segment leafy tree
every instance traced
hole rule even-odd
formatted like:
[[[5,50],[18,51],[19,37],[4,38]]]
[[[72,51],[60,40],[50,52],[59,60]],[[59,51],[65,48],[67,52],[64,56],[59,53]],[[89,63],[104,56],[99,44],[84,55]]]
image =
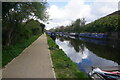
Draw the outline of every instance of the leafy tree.
[[[81,21],[82,20],[78,19],[73,23],[74,29],[74,31],[77,32],[79,31],[80,23]]]
[[[33,28],[31,29],[26,29],[25,25],[23,24],[28,21],[29,21],[29,19],[33,17],[35,19],[39,19],[45,21],[46,21],[48,17],[46,11],[47,3],[45,2],[3,2],[2,5],[2,9],[3,13],[2,11],[3,16],[2,14],[3,20],[2,19],[3,26],[2,24],[3,28],[2,27],[3,32],[2,30],[3,36],[3,45],[8,45],[9,47],[9,45],[14,43],[20,38],[25,38],[25,35],[28,36],[31,34],[31,31],[33,35],[34,34],[38,33],[36,29],[36,25],[35,27],[33,23],[32,25],[34,26],[30,28]],[[38,24],[37,20],[36,22],[35,20],[35,24]],[[29,28],[28,26],[27,28]],[[40,28],[40,25],[39,26]],[[26,32],[27,31],[29,32]]]
[[[120,10],[115,12],[114,13],[107,16],[101,18],[97,20],[95,20],[95,21],[85,25],[85,18],[79,19],[75,20],[77,21],[72,22],[72,24],[63,28],[65,29],[63,30],[60,28],[56,28],[55,31],[59,31],[60,33],[60,31],[69,32],[80,32],[78,33],[82,32],[86,32],[97,33],[105,33],[118,32],[119,34],[120,30],[120,25],[119,27],[120,19],[120,14],[119,16],[120,11]]]
[[[40,26],[42,29],[42,34],[44,32],[45,26],[42,22],[40,25]]]
[[[87,31],[88,32],[116,32],[120,31],[120,26],[118,24],[120,20],[119,19],[120,15],[110,15],[112,16],[107,16],[99,19],[93,22],[86,25],[87,29],[86,27]]]

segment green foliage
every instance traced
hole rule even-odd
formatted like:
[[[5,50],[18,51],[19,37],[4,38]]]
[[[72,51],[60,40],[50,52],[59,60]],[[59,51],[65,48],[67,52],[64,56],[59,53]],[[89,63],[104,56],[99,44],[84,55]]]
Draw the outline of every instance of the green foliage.
[[[71,25],[65,27],[63,26],[60,27],[55,29],[51,29],[50,31],[61,32],[80,32],[80,29],[85,26],[85,21],[86,23],[85,18],[81,18],[83,19],[78,19],[71,23]]]
[[[37,18],[42,20],[45,21],[48,19],[48,16],[46,11],[47,7],[46,9],[47,5],[47,2],[33,2],[32,5],[33,6],[35,10],[33,12],[36,14],[34,15],[38,17]]]
[[[94,21],[95,22],[92,22],[88,24],[84,25],[86,21],[85,21],[84,17],[83,19],[78,19],[70,25],[65,27],[64,26],[64,30],[59,29],[61,28],[56,28],[55,31],[58,32],[62,32],[60,31],[65,32],[80,32],[78,33],[83,32],[92,32],[93,33],[94,32],[99,33],[110,32],[108,33],[113,32],[119,32],[120,30],[120,25],[119,27],[120,19],[120,15],[119,14],[115,14],[115,15],[106,16]]]
[[[55,70],[56,76],[59,80],[60,77],[60,80],[61,80],[62,77],[62,79],[67,78],[73,78],[78,79],[79,78],[80,79],[85,78],[89,78],[82,72],[80,72],[80,71],[75,63],[71,61],[69,57],[67,57],[67,55],[60,49],[59,49],[58,45],[56,45],[54,41],[48,36],[47,35],[48,41],[48,43],[51,54],[52,59],[53,63],[53,66]]]
[[[2,48],[3,46],[2,52],[3,50],[2,54],[3,58],[2,57],[3,61],[2,59],[3,63],[3,67],[4,66],[14,58],[20,54],[24,49],[25,48],[33,42],[38,36],[35,35],[39,35],[43,33],[41,32],[44,31],[43,25],[44,25],[44,27],[46,26],[38,21],[39,20],[46,21],[48,17],[46,10],[47,6],[47,3],[45,2],[3,2],[2,5]]]
[[[33,22],[30,22],[30,20],[32,16],[35,19],[39,19],[44,21],[48,19],[46,11],[47,3],[45,2],[23,2],[25,3],[21,2],[3,2],[2,5],[2,11],[3,9],[2,15],[3,13],[2,17],[3,19],[2,21],[3,25],[1,26],[3,26],[2,30],[3,38],[3,45],[8,45],[8,46],[15,43],[19,40],[21,40],[21,41],[27,38],[27,39],[33,35],[38,34],[42,32],[41,29],[42,28],[43,29],[42,27],[39,22],[35,20],[36,21],[31,20]],[[24,22],[28,21],[27,22],[27,23]],[[39,27],[41,26],[41,28]],[[26,24],[28,25],[25,25]]]
[[[72,24],[74,28],[75,33],[76,32],[80,31],[79,30],[81,20],[79,19],[78,19]]]
[[[42,30],[39,22],[36,20],[30,19],[32,20],[28,20],[24,27],[25,27],[26,33],[27,31],[30,35],[34,35],[42,33]]]
[[[41,23],[40,26],[42,30],[42,34],[44,32],[45,26],[45,25]]]
[[[36,36],[32,36],[30,39],[26,40],[23,41],[13,45],[8,46],[4,46],[3,48],[2,55],[2,67],[3,67],[7,64],[14,58],[16,57],[27,47],[41,35],[34,35]]]
[[[89,24],[87,24],[85,28],[86,28],[85,31],[88,32],[115,32],[120,31],[119,25],[118,24],[119,18],[120,16],[118,15],[114,15],[110,16],[107,16],[99,19]]]

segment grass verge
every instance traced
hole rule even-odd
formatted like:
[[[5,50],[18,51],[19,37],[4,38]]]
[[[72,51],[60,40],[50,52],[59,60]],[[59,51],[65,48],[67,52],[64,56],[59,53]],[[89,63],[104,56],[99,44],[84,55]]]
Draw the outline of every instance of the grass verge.
[[[16,57],[27,47],[39,37],[41,35],[36,35],[34,36],[33,36],[30,38],[21,42],[17,43],[13,45],[11,45],[7,47],[3,47],[2,52],[2,65],[0,65],[0,67],[3,66],[1,67],[5,67],[5,65],[6,65],[12,60]]]
[[[75,63],[71,61],[69,57],[67,57],[67,55],[63,52],[65,51],[61,51],[63,50],[59,49],[58,45],[56,45],[56,44],[47,34],[48,43],[51,55],[52,60],[53,62],[53,66],[56,74],[56,78],[59,78],[57,79],[61,78],[66,80],[66,79],[70,80],[68,79],[73,78],[76,80],[77,79],[82,80],[86,79],[84,80],[88,79],[88,77],[85,73],[81,72],[80,71]]]

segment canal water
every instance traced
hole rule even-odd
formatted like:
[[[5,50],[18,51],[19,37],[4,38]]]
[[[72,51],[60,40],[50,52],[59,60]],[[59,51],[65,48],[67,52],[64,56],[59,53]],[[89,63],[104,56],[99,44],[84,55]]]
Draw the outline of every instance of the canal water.
[[[114,67],[120,65],[120,43],[116,41],[100,40],[86,38],[82,38],[80,37],[76,39],[75,37],[57,37],[55,40],[56,43],[66,54],[74,63],[76,63],[80,70],[81,71],[85,72],[86,73],[90,72],[92,69],[91,67],[93,66],[101,68],[107,70],[108,68],[111,69],[118,69],[118,67]]]

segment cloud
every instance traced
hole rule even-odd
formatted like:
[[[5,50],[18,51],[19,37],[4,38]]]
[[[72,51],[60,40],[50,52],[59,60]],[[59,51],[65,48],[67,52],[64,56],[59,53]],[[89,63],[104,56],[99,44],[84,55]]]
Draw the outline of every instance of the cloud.
[[[118,10],[118,0],[104,0],[106,1],[102,0],[95,0],[93,4],[89,7],[91,7],[91,13],[94,19],[96,19],[102,17],[111,13]]]
[[[67,5],[67,7],[66,5],[64,9],[65,13],[65,18],[68,19],[72,20],[70,19],[74,20],[78,18],[81,18],[87,16],[85,15],[89,15],[88,14],[90,10],[90,9],[89,5],[85,5],[83,0],[71,0]]]
[[[47,9],[49,10],[47,10],[50,16],[50,19],[53,19],[48,22],[51,23],[46,25],[46,29],[49,29],[53,27],[57,27],[63,25],[68,25],[73,21],[74,21],[79,18],[84,18],[88,21],[86,22],[91,22],[99,18],[109,14],[117,10],[118,8],[117,3],[118,5],[118,0],[92,0],[92,3],[91,0],[66,0],[67,2],[67,4],[65,6],[61,7],[60,8],[57,4],[59,3],[59,4],[63,4],[62,3],[63,0],[59,1],[59,2],[56,4],[54,4],[50,6],[51,7]]]

